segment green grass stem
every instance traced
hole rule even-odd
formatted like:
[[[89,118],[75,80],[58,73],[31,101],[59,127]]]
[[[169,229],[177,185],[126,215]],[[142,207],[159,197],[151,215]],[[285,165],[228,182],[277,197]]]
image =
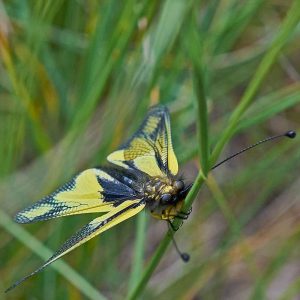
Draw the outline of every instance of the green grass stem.
[[[213,151],[211,158],[211,166],[214,165],[225,145],[233,135],[238,125],[241,118],[254,99],[263,81],[278,57],[282,48],[286,43],[292,35],[295,29],[299,22],[300,18],[300,1],[295,0],[291,6],[285,19],[276,37],[265,54],[245,92],[243,95],[241,100],[236,108],[233,112],[229,120],[228,126],[226,127]]]
[[[19,225],[12,221],[10,218],[4,211],[0,210],[0,225],[8,232],[17,239],[34,253],[40,257],[45,260],[52,256],[53,252],[34,237]],[[86,296],[88,299],[97,300],[105,300],[106,298],[94,287],[83,277],[62,260],[59,260],[50,266],[54,269],[64,277]],[[9,292],[13,294],[13,291]]]
[[[214,150],[210,161],[212,166],[216,162],[222,150],[235,131],[238,124],[242,116],[253,100],[259,88],[268,72],[278,56],[282,48],[288,40],[288,39],[292,34],[299,21],[300,15],[300,2],[296,0],[291,7],[278,34],[263,58],[260,64],[244,94],[239,104],[230,117],[229,123],[216,146]],[[163,239],[155,252],[140,281],[135,290],[129,295],[128,299],[133,300],[138,298],[146,286],[152,274],[166,251],[171,239],[166,235],[164,239]],[[191,190],[186,199],[183,211],[188,211],[196,197],[198,192],[204,181],[202,172],[199,172]],[[174,221],[175,226],[180,225],[181,221]]]
[[[146,240],[147,224],[147,217],[145,213],[141,213],[137,216],[136,229],[136,236],[135,245],[133,253],[132,266],[129,282],[129,291],[132,291],[134,289],[135,285],[139,280],[142,274],[144,261],[145,244]]]

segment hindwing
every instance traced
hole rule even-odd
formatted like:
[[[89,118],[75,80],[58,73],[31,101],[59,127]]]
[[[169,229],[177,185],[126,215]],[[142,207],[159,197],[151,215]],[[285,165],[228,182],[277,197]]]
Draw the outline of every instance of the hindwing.
[[[126,200],[117,207],[114,208],[109,212],[95,219],[86,225],[82,228],[74,235],[68,240],[40,267],[30,274],[20,280],[16,282],[10,287],[5,291],[7,292],[14,288],[21,283],[32,276],[41,271],[50,264],[69,252],[96,236],[105,231],[140,212],[145,206],[144,200],[139,199],[134,199],[130,200]]]

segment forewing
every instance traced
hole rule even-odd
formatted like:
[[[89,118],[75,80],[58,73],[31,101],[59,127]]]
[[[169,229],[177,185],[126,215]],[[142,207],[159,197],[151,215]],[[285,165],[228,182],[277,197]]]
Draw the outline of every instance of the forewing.
[[[42,266],[27,276],[18,281],[11,286],[5,291],[7,292],[14,288],[21,283],[30,277],[43,270],[47,266],[61,257],[92,238],[107,230],[121,222],[133,216],[141,211],[145,206],[144,200],[138,199],[140,200],[134,199],[136,200],[129,200],[125,201],[117,207],[112,210],[104,215],[95,219],[86,225],[68,240],[52,255]]]
[[[158,106],[150,110],[138,131],[118,150],[110,154],[107,158],[110,162],[128,169],[133,167],[151,176],[155,176],[164,177],[165,175],[170,173],[176,175],[178,171],[178,163],[172,145],[170,123],[169,114],[166,107]]]
[[[15,216],[16,223],[29,223],[63,216],[87,213],[104,212],[110,211],[120,204],[124,200],[134,198],[134,191],[126,185],[107,173],[108,172],[98,168],[92,168],[81,172],[70,181],[58,189],[53,193],[45,197],[31,206],[26,208]]]

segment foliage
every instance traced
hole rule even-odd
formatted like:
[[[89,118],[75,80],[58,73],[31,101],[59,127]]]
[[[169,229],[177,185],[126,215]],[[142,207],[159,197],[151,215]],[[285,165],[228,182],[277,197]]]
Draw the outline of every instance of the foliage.
[[[193,202],[193,212],[175,236],[180,247],[191,254],[191,263],[184,264],[172,249],[167,250],[170,239],[166,225],[143,214],[111,230],[69,254],[65,262],[60,261],[7,295],[1,295],[9,299],[64,299],[137,298],[142,294],[144,299],[190,299],[198,297],[205,299],[294,299],[300,292],[298,265],[300,244],[299,235],[299,139],[278,141],[253,150],[208,174],[209,168],[219,159],[267,136],[299,128],[300,98],[299,52],[300,16],[300,1],[179,0],[151,1],[142,0],[112,1],[10,1],[0,2],[0,161],[0,224],[2,228],[0,246],[0,283],[3,290],[16,280],[30,272],[49,256],[49,248],[54,250],[79,227],[88,222],[91,216],[78,216],[24,226],[12,223],[13,214],[53,190],[79,171],[95,165],[105,164],[106,156],[137,128],[149,107],[159,102],[168,106],[171,112],[173,143],[180,162],[182,172],[187,181],[196,181],[187,201],[186,210]]]

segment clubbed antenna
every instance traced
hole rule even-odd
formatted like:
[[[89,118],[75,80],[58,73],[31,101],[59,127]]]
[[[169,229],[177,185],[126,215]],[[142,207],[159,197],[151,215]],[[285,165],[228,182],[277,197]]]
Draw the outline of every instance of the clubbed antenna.
[[[256,143],[241,150],[236,153],[231,155],[225,159],[218,163],[210,169],[212,170],[218,167],[229,160],[243,153],[244,152],[249,150],[263,143],[279,138],[283,137],[287,137],[292,139],[296,137],[296,133],[294,130],[290,130],[286,132],[286,133],[270,137],[267,138]]]
[[[176,250],[176,251],[183,261],[184,262],[188,262],[190,258],[190,255],[188,253],[182,252],[180,251],[176,242],[174,236],[173,232],[171,228],[169,228],[170,236],[171,234],[173,244]],[[170,227],[172,226],[171,223],[171,221],[168,221]]]

